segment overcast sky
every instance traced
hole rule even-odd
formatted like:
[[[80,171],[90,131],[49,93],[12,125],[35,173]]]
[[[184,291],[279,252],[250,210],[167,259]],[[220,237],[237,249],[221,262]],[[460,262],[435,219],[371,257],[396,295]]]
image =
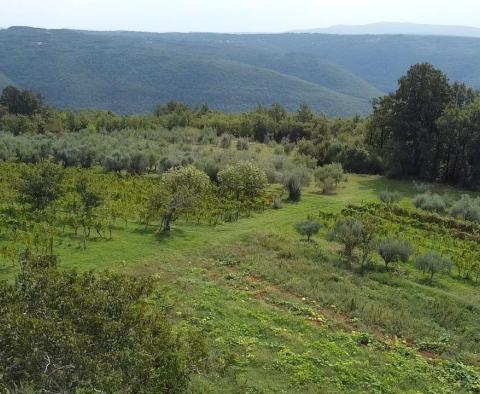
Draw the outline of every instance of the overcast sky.
[[[131,30],[161,32],[171,31],[252,32],[279,32],[305,28],[325,27],[337,24],[362,24],[383,21],[412,22],[417,23],[466,25],[480,27],[480,0],[0,0],[0,27],[19,25],[53,28],[72,28],[98,30]]]

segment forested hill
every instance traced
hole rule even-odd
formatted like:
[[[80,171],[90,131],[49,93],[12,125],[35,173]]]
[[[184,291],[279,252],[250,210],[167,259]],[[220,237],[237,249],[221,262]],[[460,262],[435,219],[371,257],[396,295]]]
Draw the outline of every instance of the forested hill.
[[[310,34],[235,35],[202,33],[182,34],[173,33],[167,34],[116,32],[93,32],[66,30],[47,30],[22,27],[0,30],[0,89],[10,83],[22,88],[41,92],[49,104],[70,109],[91,108],[103,108],[122,113],[135,113],[151,111],[156,104],[170,100],[179,100],[191,105],[208,103],[210,107],[228,111],[244,111],[261,104],[279,103],[290,109],[295,109],[303,102],[331,116],[348,116],[368,113],[371,109],[371,99],[394,89],[399,76],[405,73],[411,64],[427,61],[443,69],[452,80],[460,80],[474,87],[480,88],[480,39],[470,38],[404,36],[345,36]]]

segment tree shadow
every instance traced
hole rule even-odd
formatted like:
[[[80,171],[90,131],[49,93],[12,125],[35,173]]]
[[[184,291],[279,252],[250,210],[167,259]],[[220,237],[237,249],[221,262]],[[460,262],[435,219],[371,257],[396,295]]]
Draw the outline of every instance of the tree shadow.
[[[158,233],[158,226],[142,226],[136,228],[131,231],[133,234],[148,235],[153,235]]]
[[[185,230],[175,228],[170,231],[156,231],[154,232],[156,240],[159,242],[166,241],[173,238],[178,239],[186,238],[186,234]]]

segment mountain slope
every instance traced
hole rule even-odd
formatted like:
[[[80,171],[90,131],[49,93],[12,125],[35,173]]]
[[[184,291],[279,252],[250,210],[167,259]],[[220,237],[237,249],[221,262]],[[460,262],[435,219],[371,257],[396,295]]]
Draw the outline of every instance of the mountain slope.
[[[292,76],[254,66],[226,60],[177,53],[171,50],[156,49],[139,45],[124,47],[103,37],[89,36],[74,32],[55,32],[40,31],[40,35],[29,35],[22,41],[18,39],[10,43],[1,42],[0,51],[11,55],[0,57],[0,68],[17,84],[43,93],[50,104],[70,108],[80,108],[91,107],[108,109],[124,113],[151,111],[155,104],[171,100],[180,100],[192,105],[198,105],[206,102],[214,108],[231,111],[242,111],[250,109],[259,104],[270,104],[278,101],[291,110],[295,109],[301,102],[308,102],[315,110],[323,111],[332,116],[342,116],[367,113],[370,106],[368,100],[348,96]]]
[[[395,90],[399,77],[405,73],[411,65],[421,62],[429,62],[446,72],[450,79],[464,82],[480,89],[480,39],[475,38],[431,36],[367,35],[292,34],[221,34],[203,33],[185,34],[177,33],[173,34],[123,33],[89,33],[121,37],[123,41],[132,43],[142,40],[148,41],[155,45],[171,48],[178,51],[231,59],[251,64],[258,64],[270,58],[271,67],[275,67],[274,59],[292,54],[299,54],[323,63],[333,64],[353,74],[383,92]],[[309,77],[305,74],[304,79]]]
[[[98,107],[125,113],[149,111],[158,103],[170,100],[180,100],[192,105],[198,105],[206,102],[214,108],[230,111],[241,111],[250,109],[259,104],[268,104],[279,102],[292,111],[302,102],[306,102],[316,109],[334,117],[368,113],[370,106],[368,99],[350,96],[300,78],[264,68],[218,58],[191,54],[163,46],[157,46],[136,42],[125,44],[118,36],[92,35],[71,31],[50,31],[30,29],[9,29],[10,37],[0,38],[0,67],[8,77],[20,86],[42,92],[49,103],[66,108]]]
[[[274,56],[266,56],[262,59],[256,59],[245,62],[278,71],[285,74],[296,76],[305,80],[328,88],[344,94],[363,99],[369,99],[382,96],[383,92],[339,65],[332,64],[323,62],[319,59],[311,55],[299,53],[289,53],[284,55]]]
[[[186,34],[174,33],[168,34],[121,32],[94,32],[63,30],[47,30],[28,28],[11,28],[0,32],[0,67],[4,81],[10,80],[20,87],[40,91],[48,103],[68,108],[104,108],[124,113],[149,112],[156,104],[174,99],[184,101],[192,105],[207,103],[212,107],[228,111],[252,110],[256,105],[278,102],[293,110],[304,100],[318,111],[322,111],[331,116],[365,114],[371,110],[370,99],[395,89],[398,79],[414,63],[429,62],[446,72],[450,79],[461,81],[480,89],[480,39],[470,38],[433,36],[292,34],[222,34],[202,33]]]
[[[359,35],[370,34],[374,35],[393,34],[418,35],[433,35],[446,36],[469,37],[480,37],[480,28],[465,26],[441,25],[407,23],[391,22],[380,22],[363,25],[336,25],[325,28],[298,30],[292,32],[297,33],[314,33],[329,34],[352,35]]]

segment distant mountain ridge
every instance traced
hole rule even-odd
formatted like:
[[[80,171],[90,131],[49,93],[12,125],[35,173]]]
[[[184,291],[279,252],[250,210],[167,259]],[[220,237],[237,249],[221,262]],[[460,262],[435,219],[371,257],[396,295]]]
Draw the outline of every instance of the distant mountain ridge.
[[[250,110],[261,104],[279,103],[294,111],[304,101],[315,110],[333,116],[367,115],[372,110],[371,100],[395,89],[398,79],[414,63],[429,62],[446,72],[450,78],[480,89],[480,39],[432,36],[291,34],[247,34],[106,32],[67,30],[51,30],[23,27],[15,27],[0,31],[0,87],[10,84],[40,92],[49,104],[68,109],[97,108],[123,113],[142,113],[150,111],[158,104],[171,100],[180,100],[192,106],[207,104],[212,108],[232,112]]]
[[[315,33],[328,34],[351,35],[370,35],[394,34],[417,35],[447,36],[462,37],[480,37],[480,28],[466,26],[444,25],[420,24],[392,22],[380,22],[376,23],[363,25],[335,25],[330,27],[300,30],[295,30],[294,33]]]

